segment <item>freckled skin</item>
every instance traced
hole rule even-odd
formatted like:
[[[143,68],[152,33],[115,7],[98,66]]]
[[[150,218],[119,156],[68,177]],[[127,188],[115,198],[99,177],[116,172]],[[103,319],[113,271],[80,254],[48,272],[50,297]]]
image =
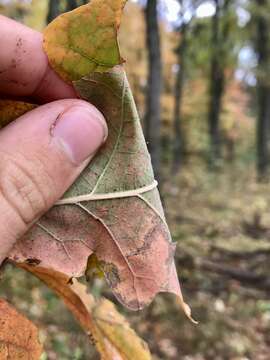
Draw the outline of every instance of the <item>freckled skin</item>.
[[[76,97],[76,94],[70,85],[64,83],[53,70],[49,66],[47,57],[42,48],[43,38],[42,34],[12,20],[0,15],[1,30],[0,45],[1,49],[5,49],[5,51],[1,51],[0,78],[0,96],[5,93],[5,97],[9,96],[16,97],[29,97],[33,98],[33,102],[42,103],[60,99]]]

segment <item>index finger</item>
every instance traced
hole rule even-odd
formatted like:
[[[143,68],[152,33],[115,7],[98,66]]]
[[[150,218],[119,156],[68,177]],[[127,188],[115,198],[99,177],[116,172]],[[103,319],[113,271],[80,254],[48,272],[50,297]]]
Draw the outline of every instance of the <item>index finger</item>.
[[[47,102],[60,99],[76,97],[75,92],[71,85],[66,84],[49,66],[47,57],[43,50],[42,45],[43,39],[42,34],[10,19],[0,15],[0,93],[15,96],[31,96],[36,97],[43,102]]]

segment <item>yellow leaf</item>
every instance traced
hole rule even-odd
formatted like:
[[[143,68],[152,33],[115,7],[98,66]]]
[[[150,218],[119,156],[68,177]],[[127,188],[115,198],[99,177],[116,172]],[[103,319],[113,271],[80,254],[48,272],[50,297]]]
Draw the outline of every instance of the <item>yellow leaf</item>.
[[[90,73],[96,71],[105,71],[123,62],[120,55],[117,38],[117,33],[120,23],[121,16],[126,0],[93,0],[88,4],[80,7],[72,11],[59,16],[51,23],[47,27],[44,31],[44,49],[48,56],[50,64],[54,69],[64,80],[69,81],[77,80]]]
[[[119,314],[114,305],[106,299],[96,300],[91,295],[87,293],[86,287],[75,279],[71,279],[62,273],[51,270],[45,268],[32,266],[23,264],[16,265],[30,272],[45,283],[61,298],[94,343],[101,356],[101,360],[150,360],[151,356],[148,348],[145,342],[140,339],[134,331],[130,327],[128,323],[123,316]]]
[[[36,107],[36,105],[20,101],[8,100],[4,100],[0,99],[0,128],[4,127],[5,126],[20,116]]]
[[[151,355],[145,342],[141,340],[131,328],[125,318],[119,313],[117,311],[114,305],[106,299],[101,299],[92,309],[92,314],[101,339],[108,346],[110,350],[117,354],[119,359],[132,360],[136,359],[145,360],[151,359]]]

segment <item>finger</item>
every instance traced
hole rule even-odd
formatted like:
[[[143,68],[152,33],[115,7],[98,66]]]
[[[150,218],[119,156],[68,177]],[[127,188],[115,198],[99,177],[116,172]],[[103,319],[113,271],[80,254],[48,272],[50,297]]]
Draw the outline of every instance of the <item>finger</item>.
[[[58,76],[49,66],[47,57],[43,50],[42,45],[43,38],[42,34],[12,20],[0,15],[0,71],[0,93],[3,93],[15,96],[33,96],[39,98],[42,102],[47,102],[59,99],[76,97],[74,89],[63,81]]]
[[[88,163],[106,137],[107,128],[103,116],[92,106],[82,100],[60,100],[40,107],[24,115],[13,123],[5,128],[0,133],[0,211],[1,215],[0,222],[0,264],[7,255],[14,243],[25,233],[32,223],[51,207],[64,193]]]

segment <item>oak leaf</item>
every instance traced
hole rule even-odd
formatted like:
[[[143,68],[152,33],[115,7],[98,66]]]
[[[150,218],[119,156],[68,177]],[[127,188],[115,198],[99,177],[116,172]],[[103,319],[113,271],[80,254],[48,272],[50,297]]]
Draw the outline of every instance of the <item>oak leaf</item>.
[[[18,101],[6,99],[0,99],[0,128],[4,127],[12,121],[21,116],[25,113],[35,108],[37,106],[36,105],[29,103],[24,102],[22,101]]]
[[[86,170],[65,195],[60,204],[49,211],[16,245],[10,257],[19,262],[27,261],[32,258],[41,261],[40,266],[51,268],[77,278],[85,273],[88,258],[94,251],[105,274],[107,280],[119,301],[131,309],[136,310],[141,309],[151,301],[159,291],[169,291],[181,295],[173,259],[175,247],[171,240],[154,179],[150,158],[145,143],[138,116],[125,74],[121,66],[105,73],[95,73],[76,82],[75,86],[82,97],[97,106],[104,114],[109,126],[109,136],[106,143]],[[149,190],[140,194],[140,190],[149,186]]]
[[[100,354],[102,360],[131,360],[135,359],[146,360],[150,360],[151,356],[148,348],[145,342],[141,340],[131,328],[128,323],[111,302],[103,298],[95,301],[94,297],[87,293],[86,287],[75,279],[71,280],[64,274],[43,268],[26,265],[20,266],[40,279],[54,291],[65,303],[68,309],[72,312],[74,316],[80,324],[96,347]]]
[[[44,48],[50,60],[50,64],[59,75],[66,80],[77,80],[89,73],[96,71],[105,71],[123,62],[119,50],[117,39],[117,31],[119,27],[122,11],[127,0],[93,0],[88,4],[80,7],[72,11],[59,16],[44,30]]]
[[[94,104],[104,115],[108,123],[109,133],[108,139],[91,163],[65,195],[63,199],[36,223],[27,235],[17,242],[9,258],[20,263],[36,260],[41,267],[60,272],[70,277],[79,277],[85,274],[89,257],[94,253],[98,260],[108,282],[119,301],[132,310],[138,310],[150,303],[158,292],[167,291],[177,294],[184,310],[190,318],[190,312],[182,297],[174,262],[175,245],[172,243],[170,233],[165,219],[148,152],[133,97],[122,65],[113,66],[121,61],[117,41],[117,31],[123,6],[126,1],[114,0],[93,0],[90,4],[60,16],[48,26],[44,33],[44,48],[47,53],[51,66],[65,79],[79,79],[73,83],[80,97]]]
[[[22,315],[17,312],[12,306],[2,299],[0,299],[0,360],[12,359],[31,360],[39,360],[42,352],[42,347],[39,341],[38,334],[38,330],[35,325]]]

